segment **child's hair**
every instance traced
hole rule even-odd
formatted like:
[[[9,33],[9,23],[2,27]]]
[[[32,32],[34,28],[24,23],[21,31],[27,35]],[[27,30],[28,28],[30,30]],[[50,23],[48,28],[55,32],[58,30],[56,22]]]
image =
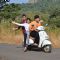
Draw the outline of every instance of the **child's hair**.
[[[26,19],[29,20],[31,23],[31,19],[29,18]]]
[[[34,18],[35,19],[39,18],[39,15],[35,15]]]
[[[24,15],[26,18],[26,14],[22,14],[22,18]]]
[[[29,18],[27,18],[27,20],[32,20]]]

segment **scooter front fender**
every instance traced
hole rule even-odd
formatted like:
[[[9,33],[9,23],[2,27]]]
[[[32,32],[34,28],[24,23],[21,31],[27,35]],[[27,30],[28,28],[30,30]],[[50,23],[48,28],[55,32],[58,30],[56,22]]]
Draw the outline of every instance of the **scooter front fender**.
[[[41,43],[41,47],[44,47],[46,45],[51,45],[52,43],[48,40],[44,40],[42,44]]]

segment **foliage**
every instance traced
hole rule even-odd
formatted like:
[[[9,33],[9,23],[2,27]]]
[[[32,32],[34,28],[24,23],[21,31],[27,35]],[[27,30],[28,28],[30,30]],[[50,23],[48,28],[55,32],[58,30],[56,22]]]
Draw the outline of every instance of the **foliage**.
[[[20,7],[18,4],[12,4],[14,3],[10,4],[6,4],[2,10],[0,10],[1,11],[0,16],[0,18],[1,16],[3,20],[3,18],[7,19],[11,18],[11,19],[15,17],[20,14],[19,12],[21,8]]]
[[[6,4],[2,10],[0,10],[0,23],[1,21],[1,20],[5,20],[5,21],[9,20],[9,21],[13,19],[17,16],[20,18],[21,16],[21,14],[26,13],[28,17],[30,17],[33,21],[34,17],[33,19],[34,15],[36,15],[37,14],[41,16],[41,19],[45,21],[45,24],[46,22],[49,26],[50,27],[52,28],[55,27],[53,28],[60,27],[60,0],[38,0],[38,2],[34,4],[27,4],[29,3],[25,4],[12,4],[14,3],[10,4]],[[18,20],[19,20],[19,19],[18,18]]]

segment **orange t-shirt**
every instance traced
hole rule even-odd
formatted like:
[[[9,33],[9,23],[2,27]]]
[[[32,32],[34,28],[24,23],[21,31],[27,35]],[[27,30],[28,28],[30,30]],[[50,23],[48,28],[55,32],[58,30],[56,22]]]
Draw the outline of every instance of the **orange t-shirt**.
[[[34,21],[30,23],[29,26],[30,31],[37,30],[35,29],[39,26],[41,26],[41,24],[36,22],[37,21]]]

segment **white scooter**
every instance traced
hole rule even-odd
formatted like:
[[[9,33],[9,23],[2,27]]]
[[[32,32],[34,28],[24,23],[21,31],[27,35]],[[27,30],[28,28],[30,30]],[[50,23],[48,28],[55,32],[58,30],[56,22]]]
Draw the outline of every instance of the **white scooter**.
[[[52,44],[50,40],[49,42],[49,37],[45,31],[44,27],[42,26],[41,26],[37,28],[39,35],[40,38],[39,43],[37,46],[39,48],[43,50],[44,52],[49,53],[51,52],[51,44]],[[29,46],[34,45],[34,41],[31,37],[29,40],[28,46],[29,44]]]

